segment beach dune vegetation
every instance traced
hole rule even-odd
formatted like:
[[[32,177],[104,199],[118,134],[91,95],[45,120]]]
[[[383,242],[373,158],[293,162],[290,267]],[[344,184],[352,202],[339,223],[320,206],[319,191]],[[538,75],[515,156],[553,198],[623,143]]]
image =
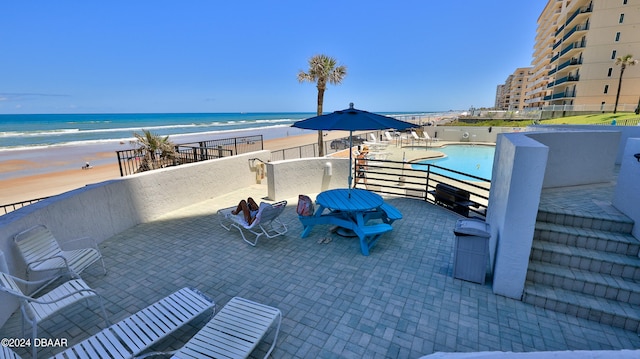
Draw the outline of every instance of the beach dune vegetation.
[[[136,138],[135,147],[136,154],[142,158],[138,170],[135,172],[142,172],[159,168],[165,167],[170,164],[172,164],[176,157],[175,144],[169,140],[169,136],[162,136],[155,134],[148,130],[142,129],[142,134],[134,133],[134,137]]]
[[[340,84],[346,76],[347,72],[346,66],[342,65],[338,66],[336,59],[325,55],[320,54],[314,56],[309,59],[309,68],[306,73],[301,69],[297,76],[299,82],[313,82],[317,84],[317,115],[320,116],[323,112],[323,105],[324,93],[326,89],[327,83],[335,85]],[[323,137],[323,133],[321,129],[318,132],[318,152],[319,157],[324,156]]]

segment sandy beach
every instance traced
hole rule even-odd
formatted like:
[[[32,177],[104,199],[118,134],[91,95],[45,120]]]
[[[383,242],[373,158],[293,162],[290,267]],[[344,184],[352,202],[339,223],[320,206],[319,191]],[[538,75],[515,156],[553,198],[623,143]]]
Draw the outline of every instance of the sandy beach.
[[[67,169],[25,176],[16,177],[0,180],[0,205],[10,204],[59,194],[91,184],[102,182],[108,180],[119,178],[120,174],[115,152],[99,152],[97,153],[83,153],[82,160],[92,163],[113,159],[113,163],[94,165],[89,169],[83,170],[77,159],[73,164],[78,166],[73,169]],[[318,134],[309,134],[290,136],[264,140],[264,150],[278,150],[316,143]],[[0,160],[0,174],[5,174],[26,169],[35,169],[45,166],[36,160],[22,159],[17,152],[13,157],[21,159],[14,159]],[[341,131],[326,132],[325,141],[348,136],[348,132]],[[69,167],[68,157],[50,159],[62,168]]]

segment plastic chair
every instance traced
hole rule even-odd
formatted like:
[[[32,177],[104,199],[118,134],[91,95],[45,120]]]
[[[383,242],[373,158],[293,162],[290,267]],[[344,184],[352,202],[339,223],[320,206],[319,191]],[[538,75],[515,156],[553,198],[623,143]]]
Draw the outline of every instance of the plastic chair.
[[[257,244],[259,237],[264,235],[268,238],[273,238],[277,236],[283,235],[288,231],[287,226],[283,223],[278,218],[286,207],[287,201],[282,201],[272,204],[261,202],[257,213],[254,220],[251,224],[247,223],[242,213],[234,215],[232,212],[236,207],[231,207],[218,210],[218,213],[221,226],[229,231],[233,228],[237,228],[240,232],[244,241],[253,246]],[[245,236],[244,229],[256,236],[252,241]]]
[[[31,343],[33,343],[37,337],[37,330],[38,324],[59,312],[63,309],[83,300],[91,298],[97,298],[100,304],[103,317],[107,326],[109,325],[108,318],[101,297],[81,279],[73,279],[65,282],[49,291],[45,294],[38,297],[34,297],[26,294],[21,290],[18,284],[28,285],[33,284],[38,284],[49,281],[49,279],[38,281],[27,281],[8,274],[7,266],[4,258],[4,254],[0,251],[0,292],[6,293],[19,300],[22,316],[22,330],[24,336],[25,325],[28,321],[32,328],[31,337]],[[32,351],[33,357],[37,358],[37,345],[32,345]]]
[[[98,261],[102,263],[103,270],[106,275],[106,268],[100,252],[95,241],[85,237],[69,241],[69,243],[76,244],[82,241],[88,242],[93,246],[67,250],[62,250],[56,239],[48,228],[44,225],[37,225],[15,235],[14,240],[27,266],[27,278],[29,278],[31,272],[65,271],[71,274],[71,277],[75,277],[92,264]]]

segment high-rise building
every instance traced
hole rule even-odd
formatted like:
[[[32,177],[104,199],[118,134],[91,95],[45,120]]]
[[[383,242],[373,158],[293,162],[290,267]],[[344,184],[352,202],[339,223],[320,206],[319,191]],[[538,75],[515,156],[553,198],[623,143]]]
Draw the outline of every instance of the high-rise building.
[[[525,68],[519,68],[514,71],[514,73],[508,76],[504,84],[498,86],[496,94],[496,99],[495,108],[500,110],[517,111],[522,110],[525,105],[525,92],[532,68],[530,66]]]
[[[640,0],[549,0],[538,19],[538,27],[534,47],[532,68],[524,101],[527,108],[540,108],[551,105],[572,105],[572,109],[578,111],[612,111],[617,96],[621,67],[615,64],[617,58],[632,55],[634,59],[640,59]],[[640,64],[626,67],[620,89],[618,110],[631,111],[636,107],[640,98]]]

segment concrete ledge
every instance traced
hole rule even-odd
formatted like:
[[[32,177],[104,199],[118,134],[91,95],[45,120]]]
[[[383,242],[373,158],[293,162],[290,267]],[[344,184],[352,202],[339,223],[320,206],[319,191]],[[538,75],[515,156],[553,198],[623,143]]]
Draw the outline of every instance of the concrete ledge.
[[[13,242],[13,238],[16,233],[38,224],[45,224],[60,242],[76,238],[90,236],[99,243],[137,224],[147,222],[167,213],[189,205],[219,196],[225,193],[248,187],[256,182],[258,173],[255,165],[261,162],[250,160],[256,158],[267,163],[270,157],[270,151],[259,151],[251,153],[151,171],[90,185],[52,197],[9,213],[0,217],[0,251],[4,252],[10,274],[25,278],[25,266]],[[8,305],[0,306],[0,326],[18,308],[18,302],[0,293],[0,300]]]
[[[339,158],[325,157],[319,158],[315,157],[313,158],[306,158],[271,162],[267,164],[268,180],[268,196],[270,200],[277,201],[288,198],[295,197],[300,194],[318,193],[329,189],[338,188],[344,188],[348,187],[349,166],[349,158]]]

